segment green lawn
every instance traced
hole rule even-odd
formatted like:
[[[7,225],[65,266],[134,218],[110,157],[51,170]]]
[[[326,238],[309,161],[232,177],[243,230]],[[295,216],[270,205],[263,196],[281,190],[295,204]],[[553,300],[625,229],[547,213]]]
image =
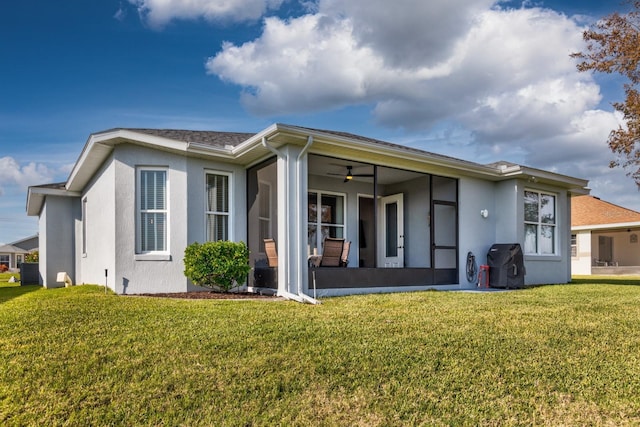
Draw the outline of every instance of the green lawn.
[[[10,287],[19,286],[20,275],[19,273],[5,272],[4,273],[0,273],[0,288],[3,287]],[[9,281],[12,276],[16,278],[16,282],[12,283],[9,283]]]
[[[103,287],[87,286],[47,290],[34,286],[0,287],[0,425],[167,425],[347,425],[640,425],[640,281],[627,279],[619,284],[588,284],[580,278],[580,283],[496,293],[425,292],[331,298],[316,306],[280,301],[176,300],[105,295]]]

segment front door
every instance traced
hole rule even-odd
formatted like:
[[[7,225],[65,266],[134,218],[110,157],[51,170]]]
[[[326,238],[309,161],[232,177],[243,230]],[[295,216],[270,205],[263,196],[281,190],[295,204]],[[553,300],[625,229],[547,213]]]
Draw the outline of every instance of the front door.
[[[397,194],[380,198],[379,209],[379,217],[380,225],[379,230],[378,263],[378,267],[391,268],[400,268],[404,267],[404,230],[403,193]]]

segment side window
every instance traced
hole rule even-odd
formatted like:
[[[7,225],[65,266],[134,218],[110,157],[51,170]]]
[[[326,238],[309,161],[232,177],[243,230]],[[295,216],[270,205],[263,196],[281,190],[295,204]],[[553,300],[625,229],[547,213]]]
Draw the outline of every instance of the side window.
[[[137,253],[167,252],[168,221],[167,192],[167,172],[165,169],[143,168],[138,168],[137,203]]]
[[[230,175],[223,173],[206,173],[206,205],[205,209],[206,225],[206,240],[211,241],[230,240],[231,235],[230,224],[231,209],[230,190]]]
[[[526,190],[524,194],[524,230],[525,232],[524,247],[525,254],[550,255],[556,254],[556,240],[557,236],[556,221],[556,196],[551,194],[534,191],[530,190]]]

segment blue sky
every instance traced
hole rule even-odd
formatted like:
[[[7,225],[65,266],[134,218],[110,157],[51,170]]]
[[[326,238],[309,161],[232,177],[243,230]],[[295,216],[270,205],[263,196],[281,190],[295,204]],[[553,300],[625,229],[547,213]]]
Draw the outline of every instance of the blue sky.
[[[26,189],[30,185],[64,181],[90,133],[116,127],[145,127],[256,132],[276,122],[347,131],[483,163],[506,160],[589,179],[593,195],[640,211],[640,198],[633,182],[622,171],[607,168],[611,156],[604,142],[609,132],[618,122],[609,103],[621,98],[621,81],[615,77],[578,74],[568,54],[582,48],[581,31],[594,19],[623,7],[614,1],[539,1],[517,2],[486,0],[396,0],[391,8],[388,0],[225,0],[61,0],[3,1],[0,13],[0,242],[9,242],[37,233],[37,219],[25,216]]]

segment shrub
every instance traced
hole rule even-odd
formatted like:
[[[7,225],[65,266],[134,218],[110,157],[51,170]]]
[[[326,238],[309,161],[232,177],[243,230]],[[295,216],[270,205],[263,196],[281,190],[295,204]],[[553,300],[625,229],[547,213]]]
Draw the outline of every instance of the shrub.
[[[249,251],[247,245],[243,242],[217,241],[200,244],[196,242],[188,246],[185,250],[184,262],[185,266],[184,275],[194,283],[198,285],[227,292],[231,289],[244,281],[250,270],[249,261]]]
[[[30,263],[35,263],[39,262],[39,253],[38,251],[34,251],[25,255],[25,262]]]
[[[0,272],[5,272],[9,270],[8,266],[4,264],[0,264]]]

